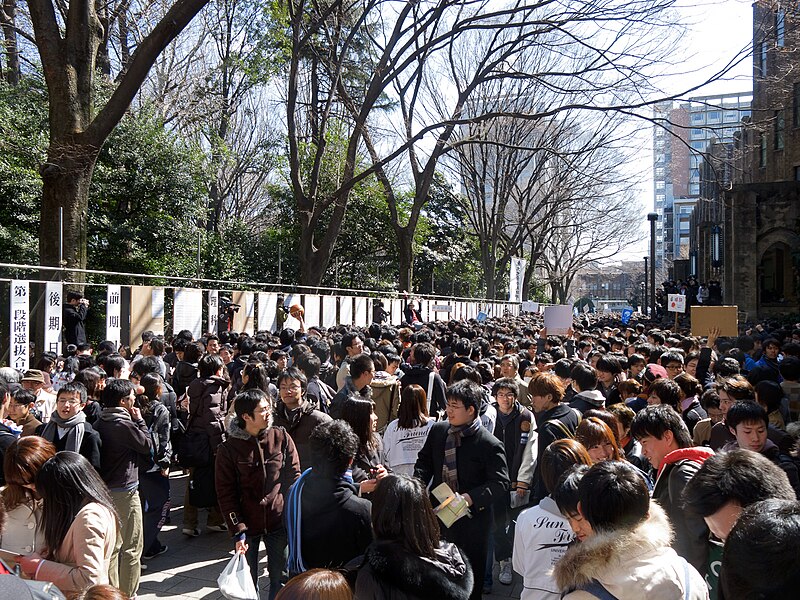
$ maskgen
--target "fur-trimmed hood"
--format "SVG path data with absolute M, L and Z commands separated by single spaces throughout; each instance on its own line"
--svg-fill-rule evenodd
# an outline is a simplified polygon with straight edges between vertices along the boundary
M 365 566 L 369 567 L 375 579 L 387 586 L 413 597 L 426 598 L 437 598 L 437 600 L 468 600 L 473 584 L 473 574 L 468 562 L 456 545 L 441 541 L 434 560 L 419 557 L 407 551 L 398 543 L 389 541 L 374 541 L 365 552 Z
M 612 581 L 623 587 L 636 583 L 639 587 L 639 598 L 653 598 L 662 596 L 648 595 L 646 586 L 655 582 L 639 583 L 640 575 L 642 580 L 652 579 L 652 565 L 666 564 L 664 553 L 677 557 L 669 547 L 672 539 L 672 530 L 665 512 L 656 502 L 651 502 L 649 518 L 631 530 L 621 530 L 596 534 L 569 549 L 561 561 L 556 564 L 554 571 L 554 577 L 560 589 L 566 593 L 595 579 L 609 587 L 606 582 Z

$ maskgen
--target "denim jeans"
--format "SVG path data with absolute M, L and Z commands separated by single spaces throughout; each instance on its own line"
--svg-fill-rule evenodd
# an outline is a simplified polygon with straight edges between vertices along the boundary
M 274 600 L 282 584 L 281 579 L 286 566 L 287 558 L 287 548 L 288 542 L 286 530 L 282 528 L 273 532 L 252 536 L 248 535 L 245 540 L 249 550 L 245 554 L 257 591 L 259 574 L 258 558 L 261 542 L 263 538 L 266 547 L 268 564 L 267 569 L 270 581 L 269 600 Z

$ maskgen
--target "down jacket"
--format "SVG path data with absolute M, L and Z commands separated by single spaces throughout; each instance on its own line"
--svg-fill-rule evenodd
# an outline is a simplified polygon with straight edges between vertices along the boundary
M 707 600 L 709 596 L 708 588 L 702 576 L 670 547 L 672 532 L 666 514 L 655 502 L 651 502 L 648 519 L 633 528 L 597 533 L 568 550 L 561 561 L 556 564 L 554 571 L 556 582 L 568 600 L 596 600 L 597 596 L 579 589 L 593 580 L 599 582 L 607 591 L 620 600 L 673 600 L 686 598 L 690 600 Z
M 212 376 L 204 379 L 198 378 L 191 382 L 187 388 L 187 395 L 189 399 L 189 412 L 187 429 L 204 431 L 208 434 L 212 450 L 216 453 L 216 448 L 223 442 L 225 433 L 224 420 L 227 408 L 227 401 L 229 382 L 221 377 Z

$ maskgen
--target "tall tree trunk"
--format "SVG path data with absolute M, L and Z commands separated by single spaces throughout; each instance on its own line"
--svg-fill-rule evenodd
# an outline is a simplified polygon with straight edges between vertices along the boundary
M 43 181 L 42 204 L 40 228 L 40 264 L 48 266 L 59 266 L 61 247 L 60 223 L 61 209 L 63 209 L 63 266 L 68 268 L 85 269 L 87 265 L 87 231 L 88 195 L 93 169 L 100 149 L 77 144 L 70 141 L 52 140 L 48 152 L 48 161 L 39 168 Z M 65 279 L 77 282 L 86 281 L 83 273 L 75 273 Z
M 2 27 L 4 38 L 4 51 L 6 58 L 6 68 L 2 74 L 10 85 L 18 85 L 20 78 L 20 69 L 19 50 L 17 40 L 17 35 L 15 30 L 16 20 L 16 0 L 4 0 L 3 5 L 3 9 L 8 20 L 6 23 L 5 20 Z
M 412 291 L 413 275 L 413 238 L 414 232 L 407 227 L 394 226 L 398 247 L 398 256 L 399 276 L 398 287 L 399 291 Z

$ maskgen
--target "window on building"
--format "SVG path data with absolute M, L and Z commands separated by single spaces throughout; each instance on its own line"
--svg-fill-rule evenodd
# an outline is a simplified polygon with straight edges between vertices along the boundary
M 711 124 L 721 123 L 722 116 L 721 111 L 709 111 L 707 115 L 707 122 Z
M 794 83 L 793 88 L 793 126 L 796 127 L 800 126 L 800 83 Z
M 663 181 L 656 181 L 655 184 L 655 186 L 657 190 L 664 190 L 665 188 L 665 182 Z
M 700 185 L 697 183 L 693 183 L 689 185 L 689 194 L 693 196 L 696 196 L 700 194 Z
M 664 168 L 662 167 L 656 167 L 655 170 L 654 176 L 657 177 L 663 177 L 664 175 Z
M 775 111 L 774 116 L 774 150 L 784 150 L 784 133 L 785 125 L 783 111 Z
M 702 129 L 698 128 L 693 128 L 691 129 L 690 138 L 693 139 L 701 139 L 705 137 L 704 131 Z
M 692 125 L 693 124 L 703 124 L 705 121 L 705 117 L 704 113 L 700 112 L 696 112 L 698 113 L 692 113 L 691 118 Z
M 724 116 L 724 120 L 726 123 L 737 122 L 739 117 L 737 111 L 725 111 Z
M 765 168 L 767 164 L 767 143 L 766 134 L 762 132 L 759 137 L 759 164 L 760 168 Z
M 785 43 L 785 9 L 778 9 L 775 14 L 775 26 L 776 42 L 776 46 L 780 47 L 784 47 Z
M 690 143 L 691 148 L 699 152 L 703 152 L 705 149 L 706 145 L 706 141 L 694 141 Z
M 684 215 L 688 214 L 690 215 L 693 211 L 693 206 L 682 206 L 680 209 L 680 214 Z
M 759 61 L 758 65 L 759 69 L 759 75 L 762 77 L 766 77 L 767 73 L 767 60 L 768 48 L 767 41 L 765 40 L 760 43 L 759 48 Z

